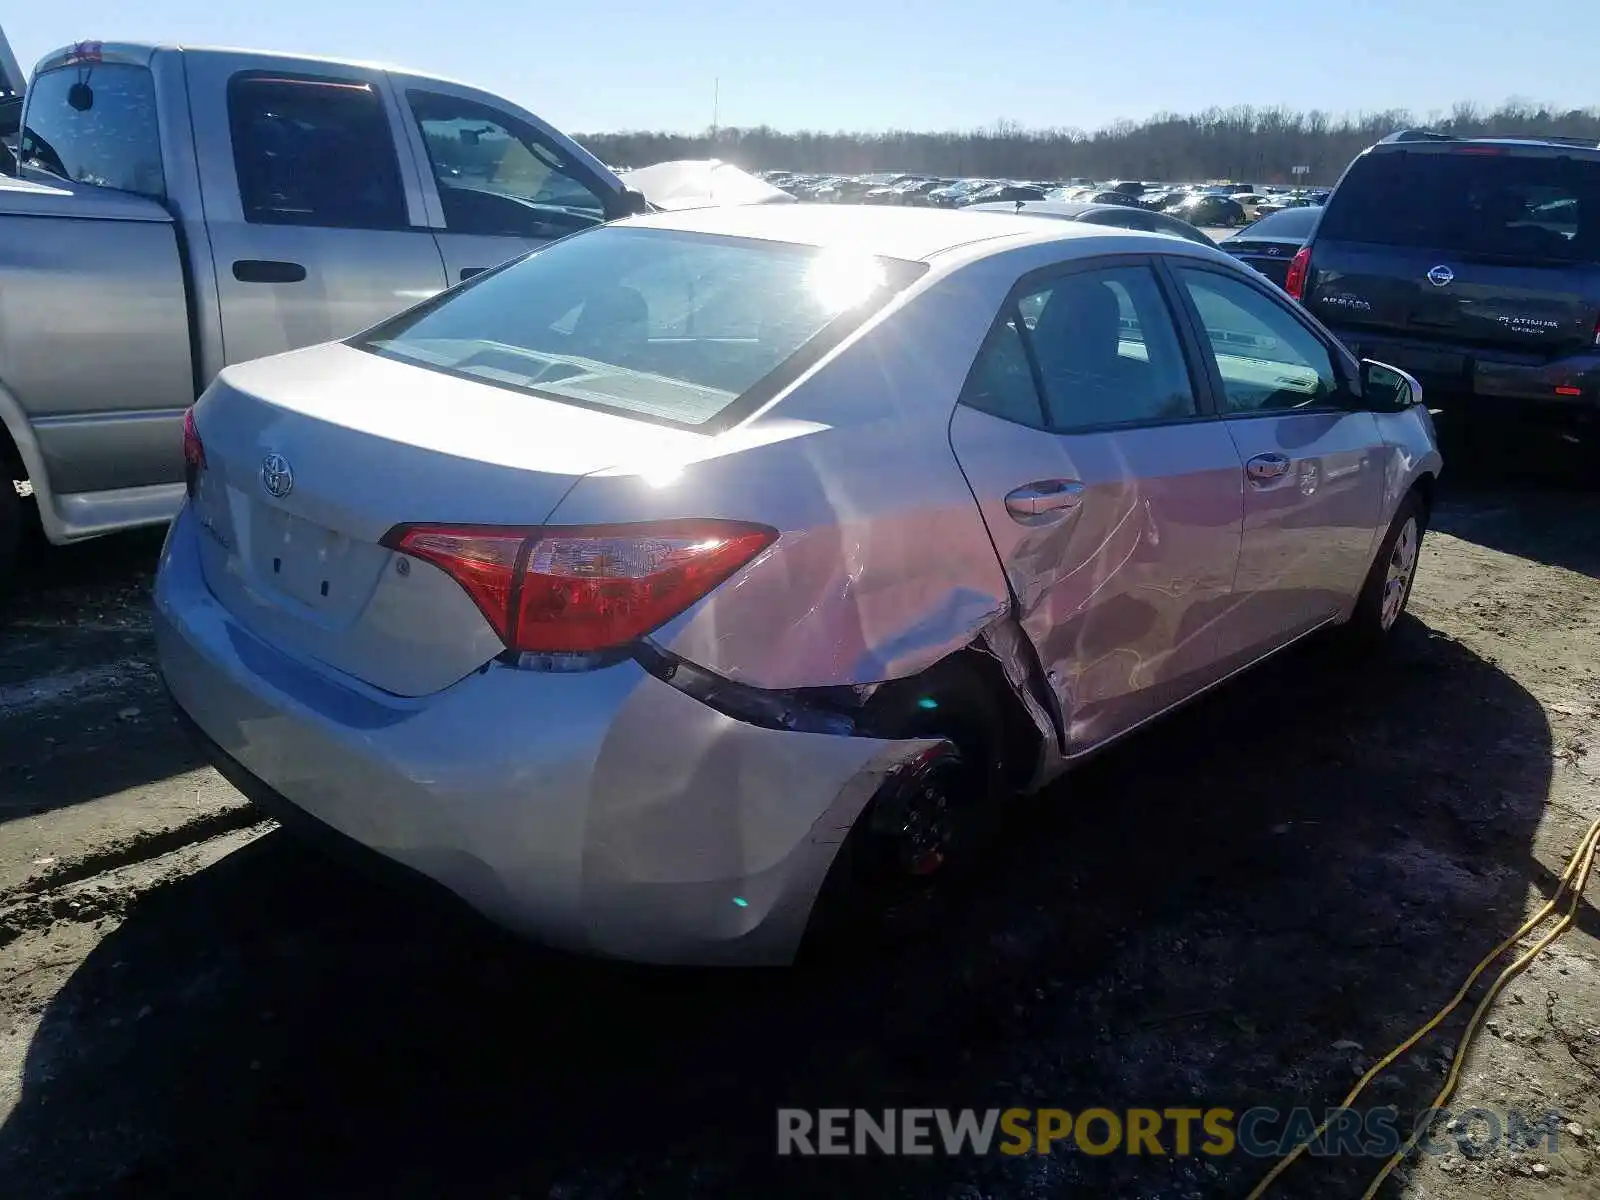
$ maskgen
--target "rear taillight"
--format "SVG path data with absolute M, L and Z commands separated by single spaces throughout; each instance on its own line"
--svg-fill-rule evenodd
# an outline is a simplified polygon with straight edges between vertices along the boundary
M 395 527 L 382 541 L 388 548 L 437 565 L 465 589 L 510 651 L 538 654 L 590 653 L 627 645 L 676 616 L 728 578 L 777 539 L 775 529 L 726 520 L 692 519 L 654 523 L 512 529 L 480 526 L 406 525 Z
M 1302 246 L 1293 257 L 1287 271 L 1284 288 L 1288 295 L 1297 300 L 1303 300 L 1309 272 L 1311 251 L 1309 246 Z
M 192 498 L 195 493 L 199 475 L 205 467 L 205 453 L 203 444 L 198 433 L 192 408 L 184 411 L 182 447 L 185 466 L 186 493 Z

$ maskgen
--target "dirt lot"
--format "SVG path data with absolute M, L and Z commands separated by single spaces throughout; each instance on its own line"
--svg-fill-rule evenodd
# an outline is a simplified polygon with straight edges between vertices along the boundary
M 151 665 L 145 597 L 156 539 L 139 536 L 42 556 L 0 637 L 0 1196 L 429 1196 L 611 1200 L 639 1196 L 840 1197 L 1243 1196 L 1268 1165 L 1257 1158 L 1084 1156 L 779 1161 L 774 1155 L 775 1107 L 1331 1106 L 1366 1066 L 1444 1002 L 1477 959 L 1549 896 L 1579 834 L 1600 808 L 1600 494 L 1577 487 L 1456 481 L 1440 505 L 1407 626 L 1389 661 L 1361 667 L 1322 644 L 1297 651 L 1093 764 L 1019 814 L 1003 860 L 944 937 L 854 973 L 710 974 L 634 970 L 545 954 L 347 876 L 248 814 L 177 736 Z M 1510 988 L 1476 1047 L 1456 1105 L 1562 1114 L 1555 1151 L 1423 1157 L 1390 1193 L 1437 1197 L 1600 1196 L 1600 918 L 1587 903 L 1574 930 Z M 1383 1079 L 1373 1099 L 1411 1113 L 1439 1084 L 1459 1019 Z M 1328 1159 L 1298 1163 L 1275 1195 L 1357 1196 L 1378 1162 Z

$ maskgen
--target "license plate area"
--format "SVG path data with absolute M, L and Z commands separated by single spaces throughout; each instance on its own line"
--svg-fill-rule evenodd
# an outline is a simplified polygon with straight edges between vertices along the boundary
M 385 551 L 380 547 L 352 539 L 348 535 L 273 506 L 257 503 L 253 517 L 251 542 L 253 574 L 260 584 L 278 595 L 291 599 L 333 621 L 357 615 L 368 599 Z

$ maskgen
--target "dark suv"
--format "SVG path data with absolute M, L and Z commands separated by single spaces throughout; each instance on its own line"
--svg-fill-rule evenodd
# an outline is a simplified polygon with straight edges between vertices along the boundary
M 1337 333 L 1355 354 L 1397 365 L 1419 378 L 1432 407 L 1489 409 L 1506 416 L 1554 416 L 1571 433 L 1600 431 L 1600 145 L 1559 139 L 1462 139 L 1425 131 L 1403 131 L 1360 154 L 1344 173 L 1309 241 L 1294 259 L 1284 287 Z

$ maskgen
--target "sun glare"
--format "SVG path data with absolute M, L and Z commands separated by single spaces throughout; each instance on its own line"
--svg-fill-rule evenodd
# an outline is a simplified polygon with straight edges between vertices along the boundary
M 831 313 L 841 312 L 865 302 L 884 283 L 885 277 L 881 264 L 871 256 L 839 250 L 828 250 L 819 255 L 807 272 L 806 285 L 813 297 L 824 310 Z

